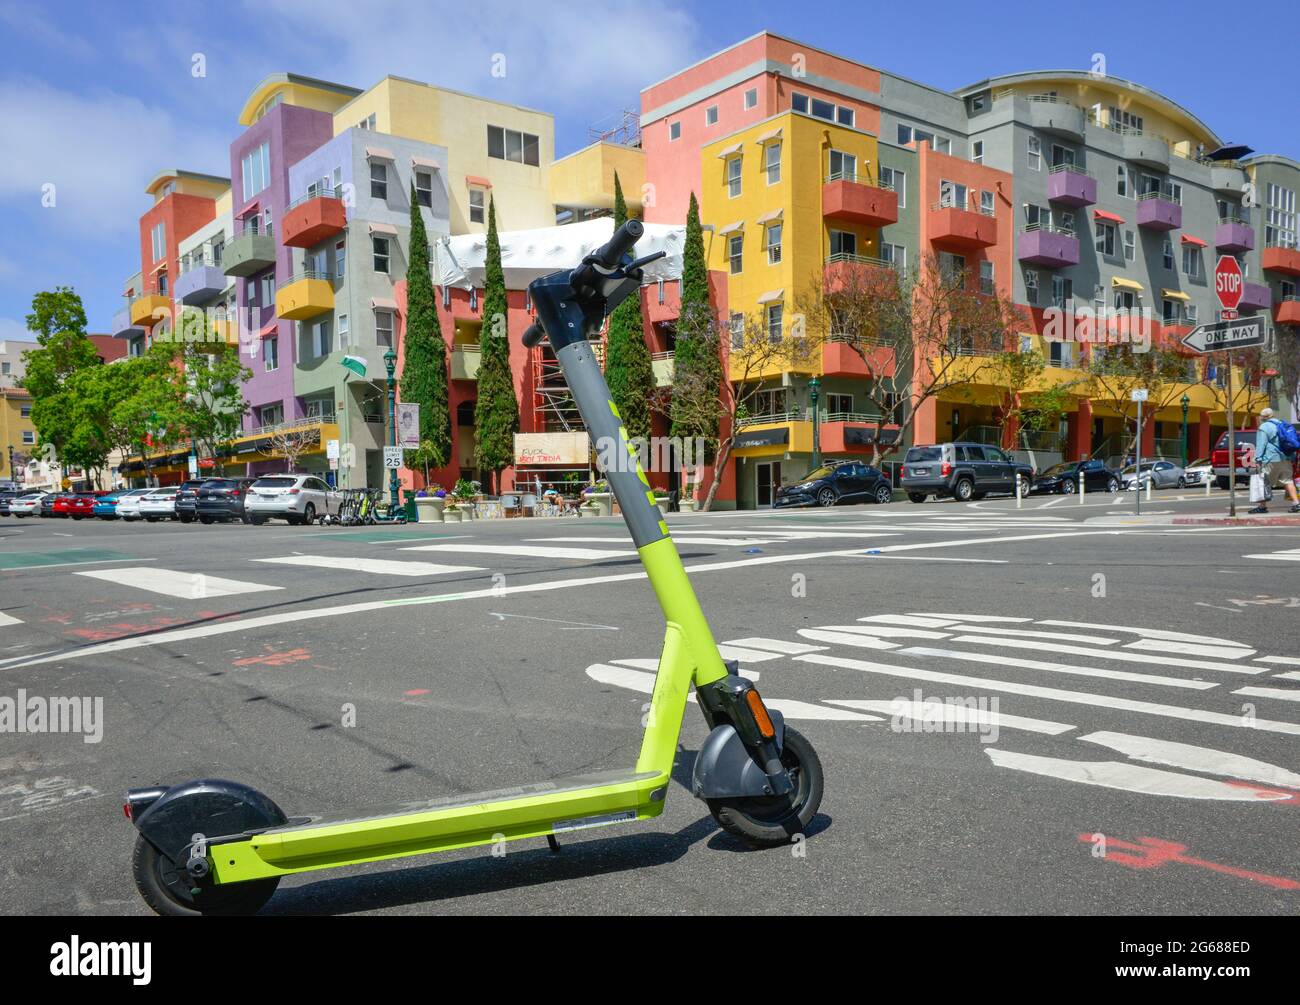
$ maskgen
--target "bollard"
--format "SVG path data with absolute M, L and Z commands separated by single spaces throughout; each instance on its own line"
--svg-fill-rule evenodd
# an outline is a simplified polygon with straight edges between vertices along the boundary
M 1018 509 L 1022 508 L 1022 481 L 1018 475 L 1015 478 L 1015 485 L 1016 507 Z
M 1083 505 L 1086 492 L 1086 481 L 1082 470 L 1080 470 L 1078 482 L 1078 504 Z
M 1148 502 L 1150 502 L 1152 497 L 1152 485 L 1155 478 L 1151 477 L 1147 480 L 1145 487 L 1145 497 Z
M 1211 494 L 1211 490 L 1212 478 L 1207 476 L 1205 484 L 1205 496 L 1208 498 Z

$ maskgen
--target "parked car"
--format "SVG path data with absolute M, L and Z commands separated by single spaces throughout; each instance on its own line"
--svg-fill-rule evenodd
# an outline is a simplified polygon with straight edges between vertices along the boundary
M 116 515 L 125 521 L 130 521 L 141 519 L 140 505 L 143 498 L 153 492 L 154 488 L 139 488 L 124 491 L 118 498 L 115 509 Z
M 773 508 L 808 506 L 832 506 L 844 503 L 874 502 L 880 504 L 890 503 L 892 496 L 892 488 L 888 479 L 879 469 L 857 461 L 819 467 L 806 475 L 796 484 L 779 487 L 773 502 Z
M 1254 452 L 1257 428 L 1235 430 L 1236 449 L 1235 454 L 1236 480 L 1238 484 L 1247 482 L 1254 464 Z M 1226 431 L 1221 434 L 1212 453 L 1211 461 L 1217 487 L 1226 490 L 1229 486 L 1228 451 L 1228 435 Z M 1295 466 L 1300 470 L 1300 457 Z M 1293 424 L 1299 433 L 1300 424 Z
M 10 515 L 9 504 L 12 500 L 19 497 L 22 493 L 14 491 L 4 491 L 0 493 L 0 516 L 6 516 Z
M 1082 473 L 1085 491 L 1117 492 L 1122 484 L 1117 473 L 1100 460 L 1091 459 L 1083 462 L 1062 462 L 1046 470 L 1034 478 L 1030 491 L 1036 493 L 1072 494 L 1078 491 L 1080 474 Z
M 177 488 L 176 505 L 176 515 L 182 523 L 192 522 L 196 517 L 196 507 L 199 488 L 211 479 L 207 478 L 200 478 L 186 481 Z
M 35 515 L 39 515 L 41 503 L 46 493 L 40 492 L 31 492 L 12 499 L 9 504 L 10 516 L 21 518 Z
M 67 513 L 59 513 L 54 510 L 54 506 L 57 500 L 69 494 L 62 491 L 46 493 L 41 499 L 39 513 L 40 517 L 66 517 Z
M 213 478 L 205 481 L 197 490 L 196 509 L 197 518 L 204 524 L 210 524 L 215 520 L 226 521 L 234 519 L 247 523 L 249 518 L 245 508 L 245 503 L 249 487 L 258 480 L 254 478 Z
M 96 517 L 102 519 L 117 519 L 116 505 L 118 501 L 128 490 L 114 490 L 98 495 L 92 508 L 92 514 Z
M 1122 470 L 1121 477 L 1124 489 L 1132 489 L 1135 484 L 1140 488 L 1144 488 L 1149 481 L 1154 488 L 1184 487 L 1186 483 L 1183 474 L 1183 468 L 1166 460 L 1142 461 L 1139 471 L 1138 465 L 1130 464 Z
M 291 524 L 309 524 L 325 514 L 337 515 L 342 494 L 332 489 L 320 477 L 304 474 L 262 476 L 253 483 L 246 494 L 245 507 L 250 522 L 258 526 L 269 518 L 282 519 Z
M 141 497 L 139 505 L 139 515 L 149 522 L 156 522 L 163 519 L 176 519 L 176 500 L 177 486 L 166 486 L 154 489 Z
M 79 520 L 93 515 L 93 509 L 96 499 L 93 493 L 74 493 L 70 492 L 60 496 L 54 501 L 53 508 L 55 515 Z
M 1207 457 L 1193 461 L 1184 468 L 1184 479 L 1188 486 L 1198 486 L 1206 484 L 1213 476 L 1213 470 L 1211 458 Z
M 998 447 L 968 442 L 955 442 L 933 445 L 918 445 L 910 448 L 905 456 L 901 485 L 913 503 L 922 503 L 930 495 L 940 498 L 951 497 L 961 501 L 980 499 L 991 493 L 1016 493 L 1016 480 L 1020 481 L 1022 494 L 1027 494 L 1031 487 L 1034 473 L 1032 465 L 1015 460 Z

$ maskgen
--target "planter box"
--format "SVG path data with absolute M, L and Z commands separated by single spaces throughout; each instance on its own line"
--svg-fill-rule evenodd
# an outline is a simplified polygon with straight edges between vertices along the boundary
M 462 515 L 459 510 L 454 508 L 445 509 L 443 515 L 443 522 L 448 523 L 457 523 L 462 521 Z
M 613 498 L 612 493 L 590 493 L 586 495 L 586 504 L 594 507 L 597 511 L 597 515 L 604 516 L 608 516 L 612 515 L 613 507 Z
M 475 517 L 475 503 L 457 503 L 455 509 L 461 514 L 460 518 L 462 522 L 467 522 L 471 520 Z
M 434 497 L 417 497 L 415 501 L 418 523 L 424 523 L 443 522 L 444 499 Z

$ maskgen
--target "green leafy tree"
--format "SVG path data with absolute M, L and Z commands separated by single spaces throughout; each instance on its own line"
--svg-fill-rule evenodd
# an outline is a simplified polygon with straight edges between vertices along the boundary
M 248 406 L 242 392 L 242 385 L 252 377 L 252 371 L 240 360 L 238 346 L 208 346 L 205 351 L 194 344 L 186 344 L 181 352 L 182 368 L 169 368 L 183 383 L 176 391 L 183 404 L 185 419 L 185 432 L 195 443 L 198 455 L 212 458 L 221 466 L 222 447 L 239 433 Z
M 481 362 L 478 378 L 478 395 L 475 407 L 476 458 L 482 468 L 493 472 L 495 482 L 499 482 L 500 471 L 514 461 L 514 435 L 519 429 L 519 413 L 509 355 L 508 303 L 493 201 L 489 199 L 481 347 Z
M 630 296 L 615 309 L 609 320 L 605 375 L 611 394 L 631 438 L 647 440 L 651 433 L 651 403 L 655 390 L 655 381 L 649 348 L 645 341 L 639 290 L 636 295 Z M 616 228 L 628 220 L 628 211 L 617 172 L 614 179 L 615 189 L 614 224 Z
M 78 373 L 99 365 L 96 348 L 86 335 L 86 318 L 81 299 L 71 287 L 57 287 L 52 291 L 39 292 L 33 298 L 31 311 L 26 318 L 27 328 L 36 334 L 37 348 L 23 354 L 26 371 L 22 384 L 33 397 L 31 418 L 38 434 L 41 455 L 48 461 L 89 468 L 98 467 L 104 460 L 93 447 L 94 439 L 87 427 L 88 420 L 84 408 L 77 408 L 75 387 Z
M 681 382 L 693 388 L 691 406 L 677 405 L 675 394 L 669 405 L 670 433 L 673 437 L 689 438 L 702 437 L 707 442 L 717 442 L 720 409 L 707 414 L 698 407 L 700 396 L 711 392 L 715 401 L 721 392 L 722 370 L 719 338 L 709 336 L 715 326 L 709 294 L 708 272 L 697 200 L 692 192 L 688 208 L 681 285 L 681 304 L 677 327 L 674 363 L 674 384 Z
M 420 405 L 420 448 L 404 452 L 407 467 L 423 467 L 427 486 L 430 468 L 440 468 L 450 463 L 452 455 L 452 432 L 445 345 L 439 321 L 431 275 L 427 234 L 413 184 L 410 201 L 410 244 L 407 273 L 407 313 L 404 337 L 404 357 L 400 391 L 401 401 Z

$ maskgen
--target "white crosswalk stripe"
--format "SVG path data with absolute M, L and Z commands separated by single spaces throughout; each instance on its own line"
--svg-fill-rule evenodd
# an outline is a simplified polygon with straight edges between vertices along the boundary
M 1300 562 L 1300 548 L 1266 553 L 1261 553 L 1249 554 L 1242 556 L 1249 559 L 1283 561 Z
M 578 560 L 588 561 L 636 556 L 635 549 L 622 550 L 538 545 L 493 545 L 478 543 L 444 543 L 440 544 L 415 546 L 401 549 L 407 551 L 450 553 L 464 553 L 518 557 Z
M 13 617 L 0 611 L 0 627 L 23 623 L 20 619 Z
M 292 555 L 279 557 L 254 559 L 255 562 L 367 573 L 393 576 L 420 577 L 469 572 L 483 571 L 480 567 L 434 564 L 429 562 L 362 558 L 345 556 Z
M 119 586 L 136 588 L 182 600 L 195 600 L 279 590 L 283 587 L 209 576 L 203 573 L 184 572 L 153 567 L 120 567 L 109 570 L 92 570 L 76 571 L 74 575 L 97 579 Z

